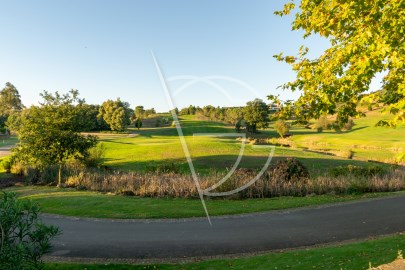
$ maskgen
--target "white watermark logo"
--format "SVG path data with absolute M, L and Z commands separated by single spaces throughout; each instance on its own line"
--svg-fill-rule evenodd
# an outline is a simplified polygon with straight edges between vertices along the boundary
M 197 175 L 185 137 L 182 130 L 178 115 L 176 115 L 174 97 L 181 93 L 187 88 L 197 83 L 204 83 L 214 88 L 223 94 L 229 101 L 233 102 L 238 101 L 229 94 L 229 92 L 215 81 L 219 79 L 236 83 L 243 87 L 253 94 L 254 97 L 259 97 L 257 91 L 247 83 L 237 79 L 225 76 L 209 76 L 201 77 L 186 75 L 184 75 L 166 78 L 160 65 L 156 57 L 153 52 L 151 52 L 158 75 L 167 100 L 184 153 L 186 159 L 194 182 L 198 191 L 205 213 L 210 225 L 212 225 L 210 217 L 204 198 L 204 196 L 209 196 L 213 197 L 218 196 L 229 196 L 237 193 L 247 188 L 255 183 L 267 170 L 271 162 L 275 150 L 275 146 L 267 145 L 253 145 L 252 148 L 269 148 L 269 153 L 264 165 L 254 178 L 247 181 L 246 184 L 232 190 L 224 192 L 214 192 L 214 190 L 224 184 L 234 173 L 238 167 L 241 161 L 245 151 L 246 135 L 245 133 L 193 133 L 194 137 L 206 136 L 213 137 L 235 137 L 237 138 L 242 137 L 240 150 L 237 158 L 234 164 L 227 174 L 210 187 L 202 189 Z M 188 81 L 178 88 L 176 90 L 173 94 L 170 90 L 168 82 L 176 81 L 179 80 L 184 80 Z

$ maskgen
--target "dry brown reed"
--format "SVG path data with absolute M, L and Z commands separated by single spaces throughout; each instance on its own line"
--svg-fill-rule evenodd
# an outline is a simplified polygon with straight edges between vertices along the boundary
M 373 192 L 383 192 L 405 190 L 405 169 L 398 168 L 382 175 L 376 175 L 365 178 L 353 175 L 332 176 L 328 175 L 320 176 L 313 178 L 303 178 L 288 180 L 278 177 L 270 172 L 266 173 L 261 177 L 252 185 L 234 196 L 238 198 L 258 198 L 284 196 L 303 196 L 315 194 L 319 195 L 324 194 L 343 194 Z M 187 198 L 198 197 L 198 191 L 191 176 L 182 174 L 170 173 L 147 173 L 125 172 L 99 172 L 83 171 L 67 178 L 66 184 L 71 187 L 75 187 L 95 191 L 128 194 L 145 197 L 176 197 Z M 236 173 L 215 191 L 226 191 L 235 189 L 247 183 L 256 176 L 256 172 L 248 170 L 236 170 Z M 202 189 L 206 189 L 216 183 L 224 175 L 206 175 L 198 177 Z

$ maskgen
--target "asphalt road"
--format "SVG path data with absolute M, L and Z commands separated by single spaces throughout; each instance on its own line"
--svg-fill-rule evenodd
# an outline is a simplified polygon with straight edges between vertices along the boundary
M 57 225 L 63 230 L 63 234 L 54 241 L 54 252 L 49 255 L 60 257 L 119 259 L 157 259 L 199 257 L 254 252 L 307 246 L 369 237 L 405 231 L 405 196 L 379 199 L 297 210 L 212 218 L 212 228 L 205 218 L 177 220 L 123 220 L 79 219 L 47 216 L 42 217 L 45 223 Z

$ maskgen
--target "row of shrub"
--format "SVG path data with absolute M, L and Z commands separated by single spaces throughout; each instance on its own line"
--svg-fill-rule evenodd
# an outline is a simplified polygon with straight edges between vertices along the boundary
M 284 196 L 298 196 L 330 194 L 345 194 L 375 192 L 383 192 L 405 190 L 405 171 L 398 169 L 383 175 L 377 174 L 368 178 L 362 177 L 357 177 L 353 174 L 347 175 L 341 175 L 333 177 L 325 175 L 317 177 L 313 179 L 308 177 L 293 177 L 286 181 L 287 174 L 284 170 L 271 169 L 264 174 L 252 185 L 236 194 L 235 198 L 258 198 Z M 178 197 L 187 198 L 198 197 L 198 191 L 191 176 L 187 175 L 172 173 L 165 173 L 161 174 L 151 173 L 142 174 L 133 172 L 129 173 L 116 172 L 114 173 L 105 173 L 85 171 L 67 178 L 66 184 L 71 187 L 96 191 L 147 197 Z M 222 192 L 233 190 L 242 186 L 255 177 L 258 173 L 245 169 L 238 169 L 235 174 L 222 185 L 213 191 Z M 217 183 L 224 175 L 220 174 L 216 176 L 211 175 L 205 176 L 199 176 L 199 181 L 202 189 L 206 189 Z
M 28 164 L 16 158 L 16 155 L 0 160 L 0 169 L 17 176 L 22 176 L 27 184 L 49 184 L 56 183 L 59 171 L 59 165 L 39 165 Z M 103 165 L 105 153 L 105 147 L 103 143 L 99 143 L 94 147 L 88 150 L 88 154 L 85 158 L 77 159 L 72 158 L 63 166 L 62 175 L 66 177 L 88 170 L 98 171 L 104 168 Z
M 400 167 L 394 170 L 389 170 L 385 167 L 376 165 L 364 167 L 350 165 L 333 168 L 326 174 L 322 176 L 311 177 L 306 167 L 295 158 L 288 158 L 279 161 L 268 169 L 254 184 L 236 194 L 235 197 L 242 198 L 257 198 L 281 196 L 304 196 L 314 194 L 326 194 L 331 193 L 338 194 L 394 191 L 405 190 L 405 170 Z M 198 197 L 198 191 L 191 175 L 182 173 L 183 171 L 179 164 L 173 163 L 152 164 L 148 166 L 146 172 L 122 172 L 103 169 L 98 166 L 99 156 L 102 155 L 103 149 L 95 148 L 92 154 L 94 158 L 92 168 L 85 164 L 75 161 L 69 162 L 64 168 L 63 173 L 66 186 L 87 190 L 148 197 L 183 197 L 187 198 Z M 23 176 L 27 184 L 56 184 L 58 172 L 58 166 L 48 166 L 40 167 L 28 166 L 17 162 L 9 168 L 13 174 Z M 246 169 L 238 169 L 227 181 L 212 192 L 225 192 L 241 187 L 257 176 L 257 171 Z M 226 172 L 214 173 L 216 174 L 200 175 L 199 180 L 202 189 L 206 189 L 212 186 L 225 176 Z
M 313 129 L 317 130 L 317 132 L 321 132 L 325 130 L 334 130 L 338 132 L 342 131 L 350 131 L 353 127 L 355 125 L 353 120 L 352 119 L 348 119 L 350 120 L 342 126 L 335 122 L 328 119 L 327 116 L 322 116 L 310 127 Z

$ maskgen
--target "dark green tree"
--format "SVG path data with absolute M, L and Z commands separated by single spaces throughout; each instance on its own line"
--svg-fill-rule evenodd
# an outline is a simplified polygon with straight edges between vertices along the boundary
M 137 118 L 141 118 L 142 120 L 145 116 L 144 113 L 145 115 L 145 111 L 144 106 L 136 106 L 135 111 L 135 117 Z
M 141 118 L 137 118 L 134 123 L 135 127 L 139 130 L 142 126 L 143 122 L 142 124 L 142 119 Z
M 42 93 L 43 102 L 38 106 L 32 106 L 21 113 L 18 120 L 19 124 L 15 126 L 19 139 L 19 144 L 13 150 L 16 158 L 24 163 L 35 164 L 40 166 L 53 165 L 59 165 L 58 184 L 62 185 L 62 169 L 67 160 L 72 158 L 79 159 L 83 159 L 87 157 L 89 149 L 97 144 L 96 136 L 84 136 L 79 133 L 86 129 L 86 124 L 81 120 L 80 105 L 85 101 L 78 98 L 78 91 L 72 90 L 67 94 L 61 95 L 57 92 L 54 94 L 47 92 Z
M 208 106 L 204 106 L 203 109 L 203 115 L 206 117 L 210 118 L 211 117 L 211 113 L 214 109 L 215 111 L 215 107 L 211 105 L 206 105 Z
M 119 99 L 115 100 L 117 101 L 109 100 L 105 101 L 100 107 L 98 117 L 103 119 L 109 125 L 111 130 L 116 131 L 123 131 L 131 122 L 131 116 L 133 111 L 129 107 L 129 103 L 123 102 Z
M 195 115 L 196 113 L 196 107 L 192 105 L 191 104 L 188 108 L 188 113 L 191 115 Z
M 150 115 L 155 115 L 156 113 L 155 109 L 153 108 L 149 109 L 146 109 L 144 113 L 144 116 L 147 117 L 152 116 Z
M 253 133 L 257 132 L 257 129 L 267 128 L 269 120 L 268 115 L 269 113 L 267 104 L 260 99 L 255 99 L 255 100 L 248 102 L 246 106 L 243 109 L 243 113 L 244 119 L 246 126 L 247 131 Z
M 21 111 L 24 107 L 21 101 L 21 98 L 18 91 L 15 86 L 8 82 L 7 82 L 5 86 L 0 92 L 0 126 L 3 127 L 8 118 L 10 114 L 17 111 Z
M 182 108 L 179 113 L 179 115 L 189 115 L 190 113 L 189 114 L 189 109 L 187 106 L 186 108 Z
M 226 122 L 230 123 L 230 124 L 234 125 L 239 122 L 243 119 L 243 113 L 241 108 L 227 108 L 225 114 L 225 118 Z
M 78 112 L 80 115 L 80 121 L 81 121 L 80 125 L 84 127 L 82 131 L 94 131 L 109 130 L 110 128 L 108 124 L 106 123 L 102 117 L 99 117 L 100 105 L 95 105 L 87 104 L 83 103 L 78 106 Z

